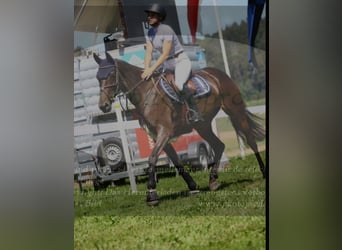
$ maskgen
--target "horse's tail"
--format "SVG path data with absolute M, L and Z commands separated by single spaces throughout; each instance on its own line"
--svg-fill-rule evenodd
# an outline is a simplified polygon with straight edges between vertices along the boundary
M 260 123 L 263 119 L 256 115 L 245 109 L 245 111 L 244 122 L 241 121 L 241 117 L 237 116 L 230 116 L 231 121 L 233 126 L 235 129 L 237 134 L 246 142 L 247 138 L 245 137 L 250 136 L 246 133 L 251 133 L 255 140 L 260 141 L 264 139 L 265 137 L 265 130 L 261 124 Z
M 252 113 L 248 111 L 244 102 L 241 95 L 240 91 L 238 87 L 228 75 L 222 71 L 214 68 L 206 68 L 201 70 L 201 72 L 205 73 L 207 77 L 213 79 L 213 84 L 220 90 L 217 94 L 221 96 L 222 100 L 221 107 L 224 111 L 230 118 L 237 134 L 239 136 L 246 142 L 250 145 L 255 143 L 255 141 L 262 141 L 265 137 L 265 130 L 260 123 L 263 119 Z

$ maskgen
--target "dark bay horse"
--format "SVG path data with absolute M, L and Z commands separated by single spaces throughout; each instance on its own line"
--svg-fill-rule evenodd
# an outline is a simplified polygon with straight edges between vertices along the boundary
M 196 100 L 199 110 L 205 120 L 192 124 L 188 123 L 186 117 L 187 110 L 185 104 L 176 103 L 171 100 L 160 87 L 157 83 L 160 77 L 153 77 L 148 80 L 141 80 L 142 68 L 137 67 L 118 59 L 112 58 L 110 54 L 106 53 L 106 59 L 101 59 L 94 53 L 94 60 L 100 65 L 96 76 L 99 82 L 100 91 L 99 108 L 105 113 L 111 111 L 111 105 L 115 98 L 120 93 L 124 93 L 131 102 L 136 107 L 140 120 L 140 124 L 155 141 L 155 146 L 149 158 L 148 178 L 147 189 L 147 205 L 154 205 L 158 203 L 158 196 L 156 190 L 156 174 L 155 169 L 158 158 L 160 154 L 163 150 L 170 158 L 187 184 L 190 191 L 194 193 L 198 191 L 198 186 L 187 171 L 183 168 L 183 164 L 170 142 L 170 140 L 183 134 L 191 132 L 193 128 L 209 143 L 214 152 L 214 164 L 210 165 L 211 169 L 209 176 L 209 187 L 211 191 L 215 190 L 219 187 L 218 178 L 218 169 L 221 157 L 224 151 L 225 146 L 213 132 L 211 125 L 212 120 L 221 108 L 230 118 L 234 128 L 238 135 L 244 139 L 254 152 L 264 179 L 266 175 L 264 163 L 259 153 L 256 141 L 264 139 L 265 131 L 260 124 L 256 122 L 256 116 L 252 114 L 247 110 L 238 88 L 229 76 L 217 69 L 208 67 L 195 72 L 201 76 L 210 84 L 211 90 L 210 95 Z

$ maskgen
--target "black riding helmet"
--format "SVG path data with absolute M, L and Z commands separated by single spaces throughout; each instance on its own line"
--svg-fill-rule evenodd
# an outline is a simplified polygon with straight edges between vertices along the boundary
M 166 12 L 165 8 L 158 4 L 152 4 L 149 8 L 144 10 L 144 12 L 148 13 L 151 12 L 159 14 L 160 18 L 160 21 L 164 21 L 166 17 Z

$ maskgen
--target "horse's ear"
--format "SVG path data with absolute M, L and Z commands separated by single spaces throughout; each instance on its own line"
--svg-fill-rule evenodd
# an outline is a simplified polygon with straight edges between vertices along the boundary
M 98 63 L 96 64 L 100 64 L 101 62 L 101 58 L 95 53 L 93 53 L 94 60 Z
M 113 64 L 115 64 L 115 61 L 111 55 L 107 52 L 106 53 L 106 57 L 107 61 Z

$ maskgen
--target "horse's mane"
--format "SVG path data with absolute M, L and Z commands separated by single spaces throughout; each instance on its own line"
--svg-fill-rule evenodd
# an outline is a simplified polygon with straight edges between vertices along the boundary
M 136 66 L 125 61 L 121 59 L 114 59 L 120 64 L 120 68 L 122 66 L 132 68 L 134 70 L 138 70 L 142 71 L 143 69 L 142 67 Z

